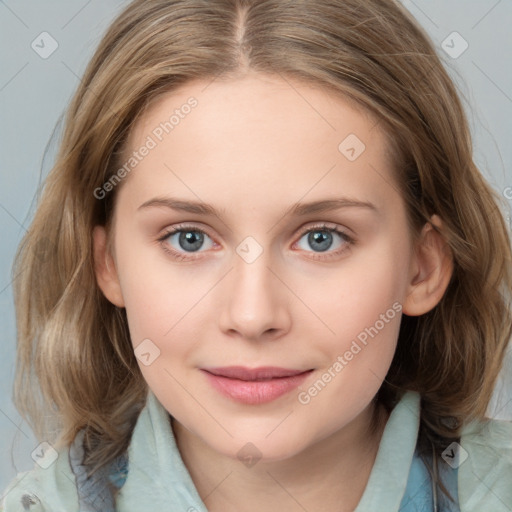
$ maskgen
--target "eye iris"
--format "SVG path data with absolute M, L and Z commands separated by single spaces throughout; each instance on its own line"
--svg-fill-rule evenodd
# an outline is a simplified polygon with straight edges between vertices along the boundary
M 204 236 L 202 233 L 191 231 L 188 231 L 180 233 L 179 238 L 179 244 L 184 250 L 191 249 L 194 251 L 200 248 L 203 242 Z M 185 243 L 194 245 L 192 247 L 184 247 Z
M 332 234 L 328 232 L 324 231 L 312 231 L 308 236 L 308 243 L 315 249 L 315 244 L 319 243 L 321 246 L 316 248 L 321 252 L 328 250 L 331 245 L 332 241 Z

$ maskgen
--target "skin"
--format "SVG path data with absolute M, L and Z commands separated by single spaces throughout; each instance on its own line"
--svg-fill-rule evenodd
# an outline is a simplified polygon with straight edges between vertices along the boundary
M 395 352 L 401 313 L 396 314 L 308 404 L 300 404 L 297 389 L 269 403 L 256 405 L 240 404 L 218 393 L 207 381 L 200 367 L 240 365 L 252 367 L 271 365 L 313 371 L 301 387 L 305 391 L 350 348 L 352 341 L 398 301 L 407 315 L 420 315 L 432 309 L 442 297 L 454 267 L 441 235 L 427 223 L 416 243 L 408 228 L 405 204 L 396 187 L 386 136 L 375 119 L 346 100 L 301 82 L 253 73 L 237 79 L 191 82 L 155 101 L 134 126 L 123 155 L 128 158 L 171 113 L 193 95 L 199 103 L 135 168 L 116 191 L 111 253 L 107 249 L 108 233 L 99 225 L 93 231 L 98 286 L 113 304 L 126 308 L 133 347 L 150 338 L 161 354 L 148 367 L 138 362 L 149 387 L 173 418 L 171 423 L 184 461 L 209 511 L 347 511 L 355 509 L 367 484 L 388 415 L 378 408 L 379 426 L 373 437 L 368 430 L 375 404 L 372 400 L 382 383 Z M 374 204 L 376 210 L 355 206 L 298 217 L 288 212 L 296 203 L 343 197 Z M 218 210 L 218 216 L 176 211 L 165 207 L 137 208 L 148 200 L 164 196 L 209 203 Z M 159 243 L 158 238 L 182 222 L 207 231 L 203 244 L 196 252 L 174 235 Z M 334 232 L 329 249 L 322 252 L 306 235 L 324 222 L 347 233 L 355 240 L 352 244 Z M 351 162 L 337 148 L 350 133 L 366 144 L 365 152 Z M 250 264 L 236 253 L 240 243 L 250 235 L 264 251 Z M 250 441 L 262 456 L 256 464 L 247 468 L 236 455 Z M 180 261 L 164 250 L 173 249 L 189 259 Z M 442 231 L 442 223 L 435 215 L 431 221 Z

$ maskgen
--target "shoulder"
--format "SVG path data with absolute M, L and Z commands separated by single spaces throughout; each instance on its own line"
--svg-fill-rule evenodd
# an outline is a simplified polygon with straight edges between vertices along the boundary
M 5 512 L 78 512 L 78 501 L 75 480 L 69 464 L 69 447 L 65 447 L 57 451 L 49 446 L 42 450 L 41 460 L 35 464 L 33 469 L 18 474 L 3 491 L 1 496 L 0 511 Z
M 84 430 L 78 432 L 72 444 L 57 451 L 48 444 L 44 446 L 33 470 L 19 473 L 9 485 L 2 495 L 0 507 L 0 512 L 74 512 L 81 510 L 96 510 L 100 505 L 102 512 L 113 512 L 115 506 L 111 489 L 107 484 L 108 478 L 113 487 L 118 489 L 123 486 L 128 470 L 128 460 L 126 454 L 121 455 L 110 464 L 101 469 L 94 477 L 89 477 L 87 473 L 87 467 L 82 464 L 84 455 L 83 444 Z
M 510 506 L 512 502 L 512 421 L 492 419 L 486 419 L 472 422 L 464 427 L 461 434 L 460 445 L 455 447 L 458 451 L 459 497 L 461 512 L 476 512 L 482 510 L 492 510 L 496 512 L 510 512 Z

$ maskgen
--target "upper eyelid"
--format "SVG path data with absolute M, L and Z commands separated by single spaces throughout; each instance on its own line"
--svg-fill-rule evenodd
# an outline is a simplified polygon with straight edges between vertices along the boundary
M 344 227 L 341 227 L 335 223 L 324 221 L 313 222 L 313 225 L 308 225 L 299 229 L 294 232 L 295 236 L 303 236 L 309 232 L 315 230 L 338 231 L 337 235 L 344 236 L 349 240 L 353 241 L 355 237 L 352 235 L 351 230 Z M 200 227 L 193 224 L 188 224 L 184 223 L 173 226 L 166 229 L 160 239 L 164 239 L 178 232 L 187 231 L 195 231 L 202 232 L 207 235 L 216 243 L 213 236 L 209 232 L 207 228 Z

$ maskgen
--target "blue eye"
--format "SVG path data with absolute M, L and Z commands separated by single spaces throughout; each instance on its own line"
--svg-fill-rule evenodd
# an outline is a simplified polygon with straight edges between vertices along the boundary
M 202 230 L 194 227 L 180 226 L 168 232 L 158 240 L 162 242 L 170 240 L 177 237 L 176 241 L 180 250 L 193 253 L 198 251 L 204 243 L 205 237 L 211 238 Z M 171 252 L 180 252 L 173 248 Z
M 192 260 L 196 258 L 193 254 L 199 252 L 202 247 L 203 249 L 206 237 L 210 240 L 210 246 L 205 249 L 212 248 L 214 244 L 208 234 L 203 230 L 193 226 L 179 225 L 166 232 L 158 241 L 162 244 L 164 250 L 170 254 L 174 258 L 180 260 Z M 342 231 L 334 227 L 329 227 L 325 225 L 321 225 L 303 231 L 299 240 L 296 245 L 300 246 L 300 242 L 305 238 L 307 243 L 314 251 L 310 251 L 306 248 L 300 247 L 304 251 L 311 252 L 316 255 L 314 259 L 326 259 L 332 257 L 338 256 L 347 249 L 354 243 L 354 239 Z M 335 238 L 339 239 L 337 245 Z M 322 253 L 328 253 L 323 257 Z M 332 244 L 336 244 L 335 248 Z
M 333 249 L 336 256 L 353 243 L 353 239 L 345 233 L 335 228 L 331 228 L 323 225 L 308 229 L 308 230 L 303 233 L 298 243 L 299 246 L 301 240 L 305 238 L 308 245 L 314 249 L 313 253 L 321 253 Z M 341 239 L 338 243 L 336 247 L 332 247 L 336 238 Z M 329 254 L 329 257 L 332 253 L 332 250 Z M 307 250 L 303 247 L 300 248 Z

